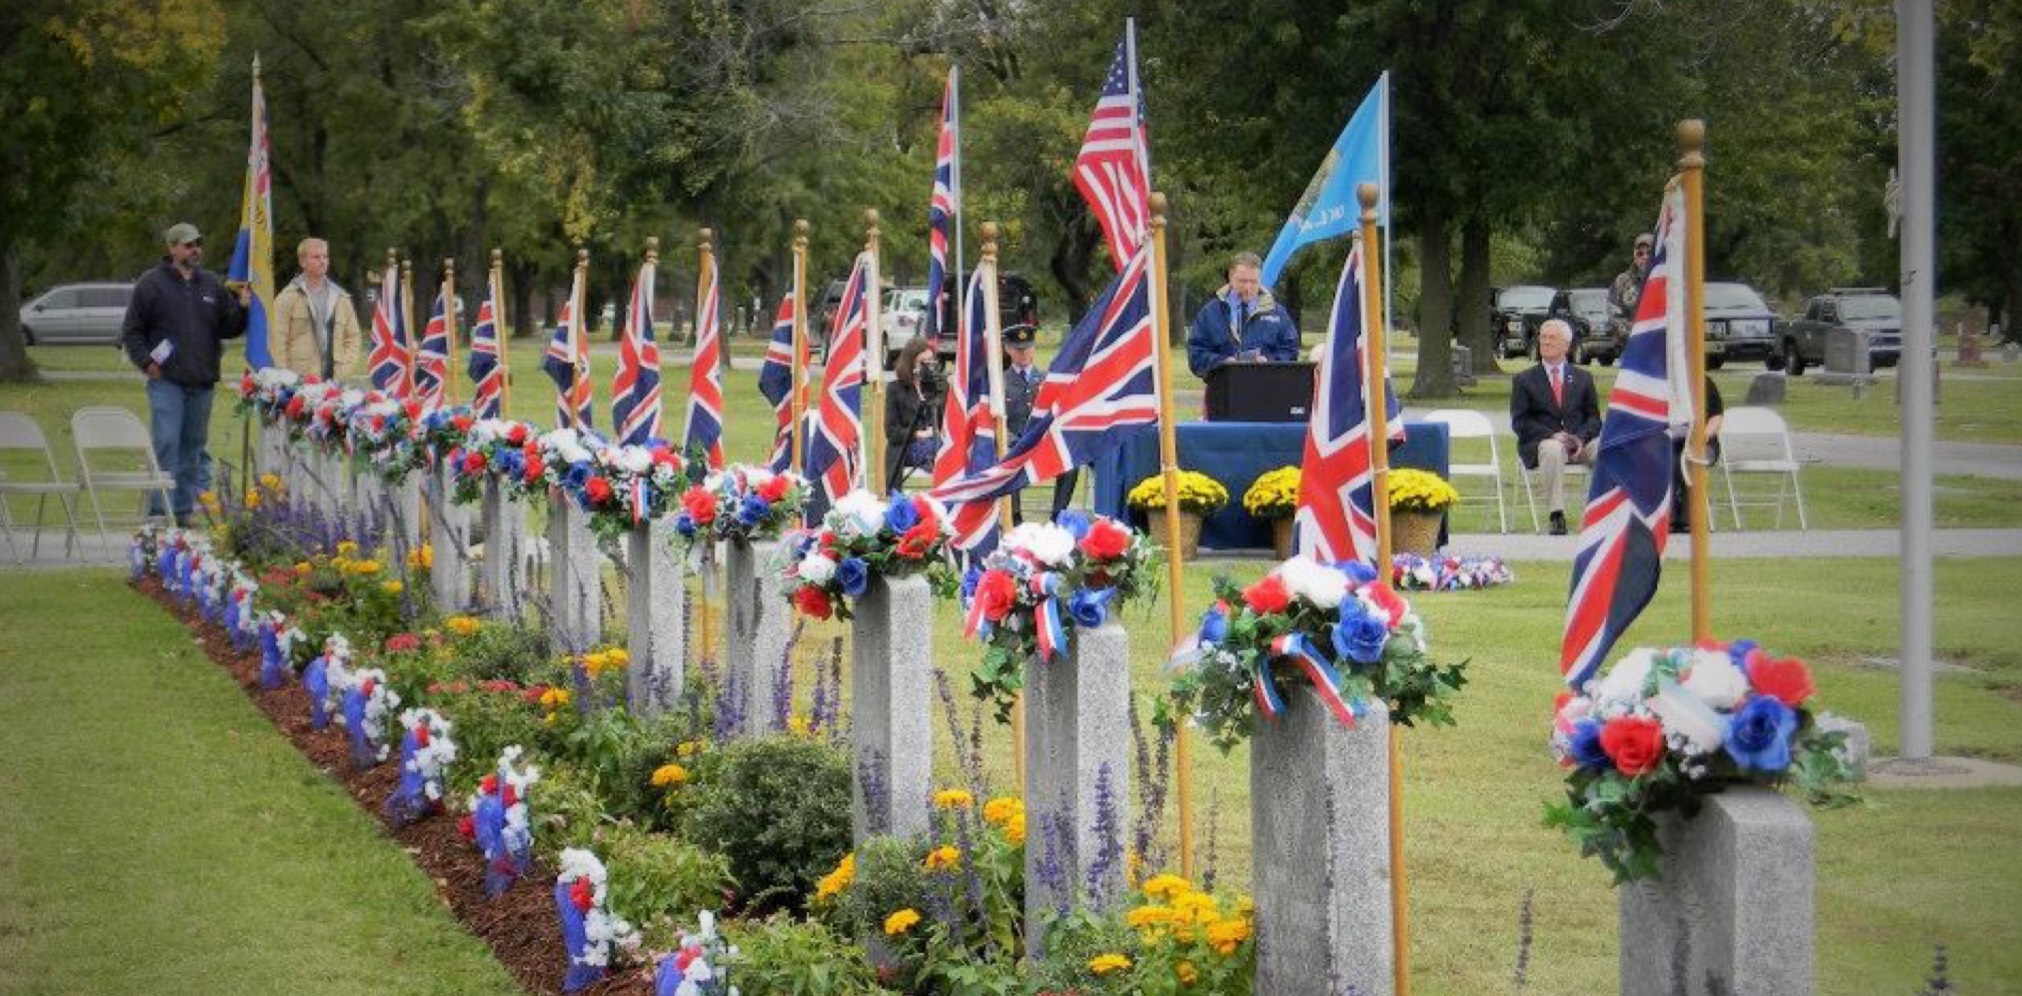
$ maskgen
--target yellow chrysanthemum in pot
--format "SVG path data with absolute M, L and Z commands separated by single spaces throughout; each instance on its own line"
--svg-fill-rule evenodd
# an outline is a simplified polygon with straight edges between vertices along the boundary
M 1203 515 L 1209 514 L 1227 504 L 1229 497 L 1227 489 L 1217 481 L 1200 472 L 1183 470 L 1178 473 L 1178 505 L 1183 510 Z M 1127 494 L 1127 502 L 1131 507 L 1146 510 L 1163 509 L 1165 505 L 1164 481 L 1160 474 L 1144 479 Z
M 1243 506 L 1252 517 L 1263 519 L 1287 518 L 1295 513 L 1300 495 L 1301 469 L 1296 466 L 1283 466 L 1259 476 L 1246 491 L 1243 498 Z

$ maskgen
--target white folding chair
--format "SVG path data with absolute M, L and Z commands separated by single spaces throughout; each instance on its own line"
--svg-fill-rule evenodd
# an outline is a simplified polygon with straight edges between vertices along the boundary
M 105 516 L 98 495 L 99 490 L 127 491 L 160 494 L 165 515 L 172 514 L 175 479 L 158 465 L 148 429 L 132 411 L 119 407 L 95 406 L 80 409 L 72 415 L 73 442 L 77 453 L 79 481 L 91 505 L 101 538 L 108 536 Z M 108 470 L 94 467 L 91 462 L 91 451 L 135 451 L 139 451 L 140 459 L 126 466 L 138 465 L 139 469 Z
M 1776 515 L 1776 528 L 1781 528 L 1784 504 L 1787 499 L 1794 502 L 1801 530 L 1808 530 L 1808 521 L 1799 483 L 1800 464 L 1795 456 L 1785 421 L 1775 410 L 1765 407 L 1746 406 L 1725 409 L 1719 436 L 1722 448 L 1720 464 L 1727 487 L 1731 514 L 1736 528 L 1743 528 L 1741 510 L 1743 506 L 1774 508 Z M 1776 491 L 1745 491 L 1736 487 L 1736 477 L 1769 476 L 1776 478 Z
M 1504 493 L 1504 474 L 1496 430 L 1488 416 L 1479 411 L 1467 409 L 1442 409 L 1429 412 L 1422 416 L 1423 421 L 1441 423 L 1447 426 L 1450 446 L 1456 446 L 1461 440 L 1486 440 L 1488 462 L 1457 462 L 1450 459 L 1448 470 L 1450 478 L 1469 477 L 1487 479 L 1495 490 L 1492 497 L 1469 493 L 1466 489 L 1461 489 L 1461 505 L 1477 504 L 1494 507 L 1500 532 L 1507 534 L 1509 530 Z
M 1592 470 L 1589 464 L 1568 462 L 1564 469 L 1565 483 L 1575 487 L 1573 507 L 1573 512 L 1569 517 L 1569 527 L 1577 531 L 1582 514 L 1586 485 L 1582 483 Z M 1538 495 L 1543 485 L 1534 483 L 1534 478 L 1539 472 L 1535 469 L 1524 466 L 1519 457 L 1518 470 L 1535 531 L 1543 531 L 1538 506 Z
M 39 556 L 39 546 L 48 497 L 56 497 L 64 517 L 65 533 L 65 558 L 69 557 L 79 544 L 73 499 L 79 490 L 78 485 L 62 480 L 46 437 L 37 422 L 26 413 L 0 412 L 0 449 L 40 454 L 46 477 L 39 479 L 11 479 L 0 473 L 0 527 L 17 564 L 23 563 L 14 533 L 14 522 L 8 504 L 9 495 L 34 496 L 37 500 L 30 559 Z

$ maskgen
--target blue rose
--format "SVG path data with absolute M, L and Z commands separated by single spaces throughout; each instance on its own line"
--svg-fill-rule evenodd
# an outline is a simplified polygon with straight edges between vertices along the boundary
M 1728 732 L 1723 745 L 1730 757 L 1742 768 L 1769 773 L 1781 772 L 1790 765 L 1790 742 L 1799 724 L 1795 711 L 1773 697 L 1758 695 L 1747 701 L 1731 718 Z
M 563 477 L 563 486 L 572 491 L 582 489 L 593 474 L 592 468 L 587 462 L 579 461 L 569 465 Z
M 1358 560 L 1350 560 L 1333 565 L 1349 578 L 1352 586 L 1359 586 L 1374 581 L 1377 575 L 1375 569 L 1365 562 Z
M 674 520 L 674 528 L 683 537 L 692 539 L 697 534 L 697 528 L 693 519 L 686 511 L 677 514 Z
M 816 544 L 816 537 L 814 533 L 808 530 L 797 529 L 787 534 L 785 539 L 794 562 L 804 559 Z
M 1069 599 L 1068 614 L 1077 627 L 1094 628 L 1102 625 L 1106 617 L 1108 605 L 1115 595 L 1114 587 L 1084 588 L 1076 591 Z
M 845 557 L 838 563 L 835 573 L 835 579 L 845 594 L 851 597 L 860 597 L 868 587 L 869 574 L 867 565 L 862 559 L 855 557 Z
M 1342 602 L 1341 618 L 1332 630 L 1331 636 L 1336 655 L 1364 665 L 1374 664 L 1381 660 L 1389 635 L 1387 621 L 1369 613 L 1354 598 Z
M 983 572 L 980 566 L 972 564 L 963 575 L 960 590 L 960 594 L 964 605 L 968 604 L 973 597 Z
M 1228 617 L 1218 608 L 1211 608 L 1202 614 L 1198 637 L 1201 643 L 1217 644 L 1226 640 L 1228 634 L 1229 622 Z
M 895 534 L 902 534 L 911 529 L 921 520 L 911 500 L 900 493 L 894 491 L 885 518 L 885 528 Z
M 1074 509 L 1063 509 L 1055 518 L 1055 523 L 1070 533 L 1077 544 L 1085 537 L 1091 526 L 1091 520 L 1087 513 Z
M 1572 758 L 1580 768 L 1592 771 L 1607 770 L 1613 763 L 1601 745 L 1602 722 L 1590 717 L 1577 721 L 1569 737 L 1569 748 Z
M 764 518 L 771 506 L 762 498 L 754 494 L 745 495 L 737 510 L 736 517 L 742 526 L 749 528 L 757 526 Z
M 523 452 L 517 449 L 502 448 L 496 451 L 494 466 L 503 476 L 516 481 L 524 476 L 525 463 Z
M 1747 657 L 1750 652 L 1760 647 L 1756 640 L 1742 638 L 1730 644 L 1727 651 L 1734 666 L 1746 673 L 1747 669 Z

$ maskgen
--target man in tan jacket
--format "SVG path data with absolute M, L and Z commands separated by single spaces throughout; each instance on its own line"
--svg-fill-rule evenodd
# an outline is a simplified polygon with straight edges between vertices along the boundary
M 297 247 L 301 272 L 277 295 L 271 347 L 275 365 L 326 380 L 356 380 L 361 374 L 362 334 L 350 294 L 329 277 L 329 249 L 324 239 L 306 238 Z

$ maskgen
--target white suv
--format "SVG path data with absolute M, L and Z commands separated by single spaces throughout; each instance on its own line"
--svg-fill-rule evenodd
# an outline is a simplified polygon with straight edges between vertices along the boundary
M 112 344 L 117 342 L 133 287 L 130 283 L 106 283 L 60 284 L 24 304 L 18 312 L 27 344 L 62 343 Z

